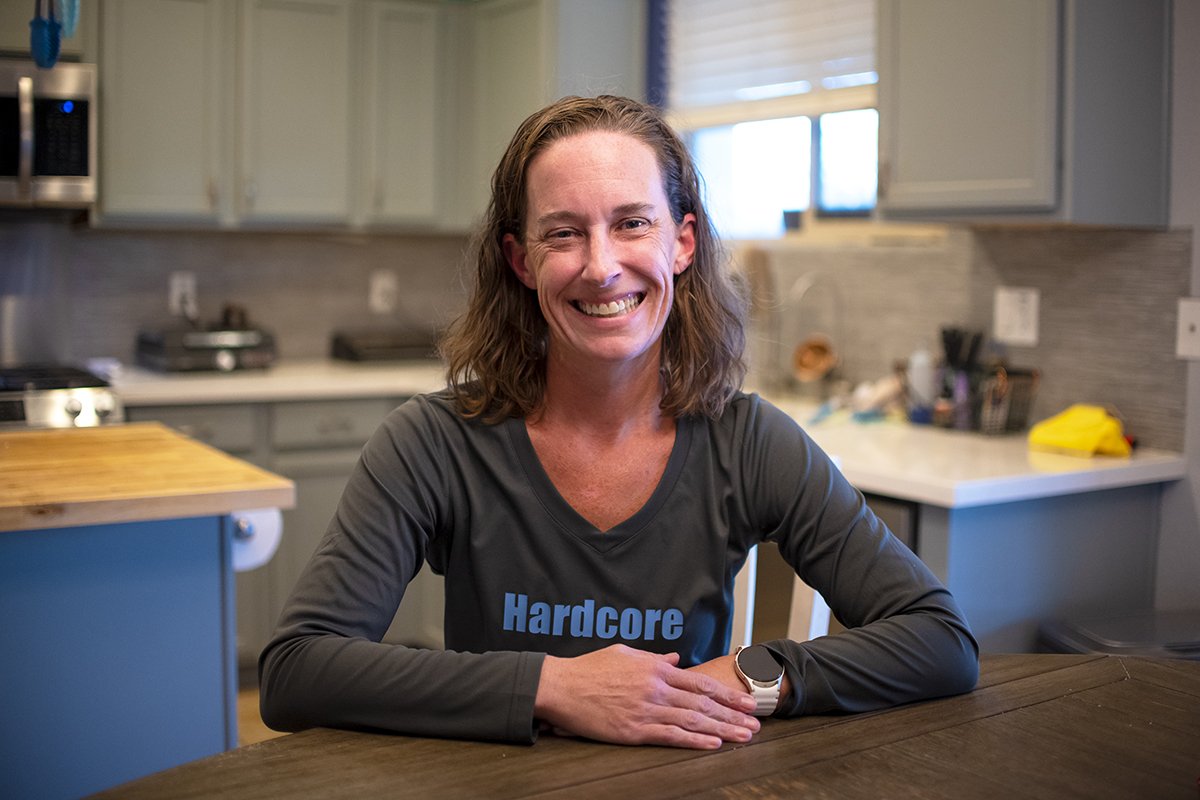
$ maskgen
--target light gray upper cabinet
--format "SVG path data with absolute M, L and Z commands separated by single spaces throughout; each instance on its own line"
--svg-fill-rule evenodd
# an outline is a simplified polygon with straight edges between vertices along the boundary
M 596 3 L 591 0 L 483 0 L 471 3 L 391 0 L 108 0 L 102 5 L 101 201 L 94 217 L 101 224 L 179 223 L 207 227 L 318 227 L 462 232 L 471 228 L 486 207 L 491 173 L 519 122 L 542 105 L 567 93 L 643 93 L 644 0 Z
M 237 118 L 239 134 L 238 185 L 235 197 L 239 218 L 248 223 L 299 222 L 345 224 L 350 221 L 351 191 L 351 130 L 357 127 L 352 120 L 351 3 L 347 0 L 252 0 L 241 7 L 239 93 L 241 104 Z
M 443 48 L 438 5 L 426 2 L 327 0 L 107 0 L 103 7 L 101 70 L 103 80 L 101 149 L 104 179 L 96 218 L 102 223 L 179 223 L 213 227 L 369 227 L 433 223 L 441 207 L 437 171 L 443 160 L 438 69 Z
M 1160 227 L 1167 223 L 1169 150 L 1169 4 L 1163 0 L 1004 0 L 879 0 L 880 211 L 885 217 L 985 221 L 1022 221 Z
M 492 174 L 516 129 L 527 116 L 560 96 L 611 93 L 640 97 L 644 95 L 645 4 L 639 0 L 596 2 L 592 0 L 485 0 L 472 4 L 464 18 L 459 55 L 467 88 L 462 118 L 469 133 L 462 141 L 466 171 L 461 177 L 456 212 L 459 223 L 467 225 L 486 209 Z
M 438 7 L 423 3 L 401 2 L 371 2 L 366 13 L 364 84 L 366 90 L 361 137 L 361 204 L 357 211 L 359 222 L 368 226 L 437 224 L 446 200 L 447 187 L 440 178 L 446 168 L 446 149 L 443 143 L 445 90 L 441 77 L 444 48 L 442 13 Z
M 225 0 L 107 0 L 103 6 L 99 73 L 101 77 L 101 116 L 100 151 L 102 170 L 98 218 L 148 217 L 216 222 L 221 218 L 231 219 L 232 148 L 225 135 L 232 111 L 225 99 L 233 93 L 233 56 L 227 41 L 234 11 Z

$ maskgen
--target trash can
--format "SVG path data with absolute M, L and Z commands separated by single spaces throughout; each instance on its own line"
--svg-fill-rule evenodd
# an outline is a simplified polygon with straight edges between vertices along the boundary
M 1048 622 L 1039 627 L 1038 646 L 1040 652 L 1057 653 L 1092 653 L 1194 660 L 1200 660 L 1200 610 L 1192 611 L 1150 611 L 1119 615 L 1100 616 Z

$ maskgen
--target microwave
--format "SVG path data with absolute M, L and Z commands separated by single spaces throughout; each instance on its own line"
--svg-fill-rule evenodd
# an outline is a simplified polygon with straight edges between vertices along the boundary
M 94 203 L 96 195 L 97 149 L 97 118 L 96 69 L 94 65 L 62 62 L 49 69 L 38 68 L 32 61 L 0 59 L 0 206 L 86 208 Z

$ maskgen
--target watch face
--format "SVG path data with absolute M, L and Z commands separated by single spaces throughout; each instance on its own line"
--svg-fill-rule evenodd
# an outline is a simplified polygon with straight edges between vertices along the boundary
M 756 645 L 741 650 L 737 655 L 737 663 L 743 673 L 752 680 L 763 682 L 772 682 L 780 678 L 783 673 L 783 668 L 775 659 L 768 649 L 760 645 Z

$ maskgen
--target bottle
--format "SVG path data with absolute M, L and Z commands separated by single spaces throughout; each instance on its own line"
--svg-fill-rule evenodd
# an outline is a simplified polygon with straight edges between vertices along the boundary
M 914 423 L 927 424 L 931 422 L 934 402 L 937 395 L 937 375 L 932 356 L 924 346 L 919 346 L 908 359 L 907 373 L 909 418 Z

